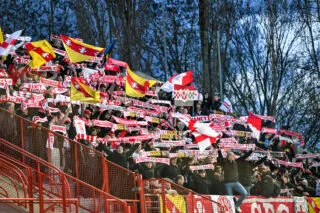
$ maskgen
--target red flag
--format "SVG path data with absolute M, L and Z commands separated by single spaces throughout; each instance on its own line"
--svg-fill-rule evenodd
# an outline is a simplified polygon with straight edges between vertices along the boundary
M 161 88 L 163 91 L 168 92 L 172 92 L 174 88 L 174 84 L 175 85 L 185 86 L 193 82 L 193 72 L 192 70 L 190 71 L 172 76 Z
M 262 119 L 257 116 L 251 112 L 249 110 L 248 115 L 248 119 L 247 121 L 250 128 L 253 132 L 253 136 L 258 139 L 259 139 L 261 128 L 262 130 Z

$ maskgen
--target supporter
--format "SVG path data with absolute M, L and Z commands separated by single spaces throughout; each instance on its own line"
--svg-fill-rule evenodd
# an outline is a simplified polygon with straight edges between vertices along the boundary
M 179 194 L 177 192 L 177 191 L 171 188 L 171 183 L 173 183 L 173 182 L 172 180 L 168 178 L 164 178 L 164 189 L 166 194 L 175 195 Z
M 220 97 L 218 94 L 216 94 L 213 99 L 213 102 L 210 108 L 211 111 L 219 111 L 221 106 L 221 102 Z
M 210 194 L 210 183 L 206 176 L 206 171 L 204 170 L 199 170 L 198 173 L 193 175 L 194 185 L 194 191 L 200 194 Z
M 138 164 L 138 172 L 142 174 L 142 178 L 145 179 L 155 178 L 155 171 L 154 166 L 152 162 L 148 162 L 144 163 L 142 165 Z
M 266 155 L 263 159 L 262 157 L 259 161 L 246 161 L 244 157 L 240 159 L 237 161 L 238 165 L 239 181 L 247 191 L 248 195 L 250 195 L 250 193 L 252 185 L 252 180 L 251 178 L 253 174 L 253 169 L 265 161 L 266 161 L 267 157 Z M 252 150 L 245 154 L 245 157 L 251 155 L 253 151 Z
M 236 210 L 239 212 L 242 212 L 240 208 L 240 206 L 244 199 L 247 197 L 248 193 L 244 187 L 239 183 L 239 178 L 237 162 L 235 159 L 234 153 L 232 152 L 228 152 L 227 155 L 227 159 L 224 159 L 222 155 L 221 151 L 219 148 L 218 155 L 219 153 L 218 159 L 218 163 L 221 163 L 223 167 L 224 171 L 224 178 L 226 194 L 229 195 L 233 195 L 233 191 L 234 191 L 238 192 L 241 196 L 235 203 Z M 239 160 L 247 158 L 249 155 L 247 154 L 242 156 Z
M 128 160 L 129 158 L 135 150 L 139 145 L 140 144 L 135 144 L 129 151 L 125 152 L 124 153 L 124 148 L 122 144 L 121 144 L 116 147 L 115 151 L 112 152 L 109 148 L 107 148 L 108 160 L 125 168 L 128 168 Z
M 186 187 L 192 189 L 192 188 L 194 185 L 192 178 L 193 173 L 192 172 L 190 169 L 190 166 L 194 165 L 195 162 L 193 158 L 188 158 L 186 164 L 183 166 L 181 171 L 184 177 L 185 181 L 185 183 Z
M 223 175 L 222 167 L 220 166 L 216 166 L 214 170 L 212 171 L 213 173 L 210 180 L 211 184 L 210 189 L 210 194 L 219 195 L 224 195 L 225 193 L 224 182 L 223 178 L 224 174 Z
M 185 180 L 183 175 L 178 175 L 175 179 L 175 183 L 181 186 L 185 186 Z
M 276 180 L 271 177 L 271 173 L 268 167 L 266 166 L 262 166 L 259 171 L 261 175 L 261 195 L 266 196 L 264 197 L 269 197 L 274 196 L 275 184 L 274 185 L 275 181 Z
M 179 175 L 181 175 L 181 171 L 178 165 L 177 164 L 177 158 L 170 158 L 170 165 L 166 165 L 162 167 L 161 176 L 162 177 L 167 178 L 171 178 L 169 179 L 173 180 Z
M 212 102 L 212 97 L 210 97 L 208 92 L 205 92 L 203 96 L 203 102 L 202 100 L 201 110 L 203 114 L 204 115 L 208 115 L 210 114 L 210 110 Z

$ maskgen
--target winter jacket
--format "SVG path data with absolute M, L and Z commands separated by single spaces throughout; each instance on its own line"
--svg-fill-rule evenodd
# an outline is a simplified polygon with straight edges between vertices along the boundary
M 247 153 L 236 160 L 232 161 L 227 160 L 229 159 L 224 159 L 220 150 L 218 152 L 218 163 L 221 163 L 223 167 L 224 171 L 224 182 L 227 183 L 231 182 L 235 182 L 239 181 L 238 165 L 237 162 L 243 160 L 245 160 L 252 152 L 253 151 L 247 152 Z
M 252 182 L 251 175 L 252 177 L 253 173 L 252 169 L 264 162 L 267 158 L 266 156 L 258 161 L 254 162 L 253 161 L 239 160 L 238 163 L 239 181 L 243 186 L 251 186 Z

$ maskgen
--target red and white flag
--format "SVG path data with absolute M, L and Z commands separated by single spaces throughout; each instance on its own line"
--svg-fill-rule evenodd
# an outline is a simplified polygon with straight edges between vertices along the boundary
M 231 113 L 233 112 L 232 107 L 232 105 L 230 101 L 227 97 L 224 97 L 224 100 L 221 105 L 220 108 L 222 111 Z
M 248 118 L 247 121 L 249 126 L 253 133 L 252 135 L 253 137 L 258 139 L 259 141 L 260 137 L 260 133 L 262 128 L 262 119 L 257 116 L 251 112 L 249 110 L 248 114 Z
M 22 31 L 23 30 L 18 30 L 20 31 L 17 31 L 11 34 L 0 46 L 0 55 L 2 55 L 7 56 L 10 52 L 14 46 L 15 43 L 20 35 L 21 35 Z
M 175 114 L 174 117 L 176 117 L 180 119 L 180 121 L 186 124 L 191 132 L 195 138 L 195 140 L 199 147 L 199 150 L 202 151 L 211 146 L 211 144 L 216 143 L 218 139 L 222 136 L 222 134 L 217 132 L 211 127 L 210 128 L 210 123 L 203 123 L 197 122 L 184 115 L 179 114 Z
M 179 74 L 177 74 L 171 77 L 161 88 L 163 91 L 168 92 L 172 92 L 174 88 L 174 85 L 178 85 L 183 86 L 187 85 L 193 82 L 193 70 L 184 73 Z

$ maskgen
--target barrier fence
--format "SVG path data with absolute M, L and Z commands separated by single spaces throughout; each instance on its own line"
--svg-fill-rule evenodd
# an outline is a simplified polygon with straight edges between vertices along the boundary
M 210 196 L 202 195 L 195 192 L 177 184 L 173 182 L 163 179 L 147 179 L 143 181 L 144 186 L 143 190 L 145 194 L 145 211 L 148 213 L 152 213 L 179 212 L 203 212 L 197 210 L 200 204 L 205 209 L 212 209 L 212 207 L 215 207 L 217 213 L 222 213 L 226 212 L 226 206 L 223 205 L 214 200 L 212 200 Z M 211 212 L 209 211 L 202 211 L 205 212 Z
M 68 138 L 60 132 L 53 132 L 43 126 L 34 124 L 30 121 L 19 116 L 11 113 L 0 107 L 0 128 L 0 137 L 38 157 L 52 164 L 67 174 L 86 183 L 117 197 L 128 201 L 129 205 L 136 209 L 138 208 L 137 203 L 141 202 L 142 196 L 139 196 L 139 183 L 142 184 L 139 180 L 141 178 L 139 174 L 134 173 L 106 160 L 104 154 L 72 140 Z M 18 159 L 25 163 L 26 161 L 24 156 L 11 150 L 4 150 L 7 148 L 3 146 L 3 151 L 5 151 L 16 159 Z
M 0 176 L 1 180 L 0 193 L 0 203 L 14 203 L 29 210 L 29 212 L 47 212 L 47 211 L 62 212 L 132 212 L 130 208 L 124 200 L 121 200 L 73 177 L 67 174 L 65 174 L 55 167 L 47 162 L 28 153 L 24 150 L 0 138 Z M 15 156 L 19 156 L 18 160 Z

